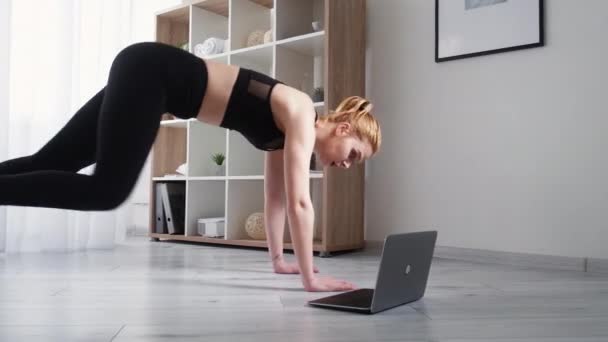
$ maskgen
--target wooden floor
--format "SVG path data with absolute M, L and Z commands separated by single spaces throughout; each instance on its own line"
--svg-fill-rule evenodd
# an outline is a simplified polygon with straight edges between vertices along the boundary
M 608 276 L 564 271 L 552 271 L 434 259 L 426 295 L 420 301 L 372 316 L 338 312 L 306 307 L 305 301 L 321 295 L 302 291 L 298 276 L 272 274 L 265 251 L 255 249 L 203 246 L 188 243 L 154 242 L 140 236 L 111 251 L 0 256 L 0 341 L 286 341 L 291 342 L 310 341 L 450 341 L 533 342 L 608 341 Z M 374 286 L 379 257 L 376 253 L 359 252 L 314 259 L 322 272 L 353 281 L 360 287 Z

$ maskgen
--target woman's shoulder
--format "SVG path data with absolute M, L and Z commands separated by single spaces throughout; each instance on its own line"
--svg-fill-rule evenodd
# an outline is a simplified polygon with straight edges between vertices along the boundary
M 271 96 L 271 105 L 273 110 L 288 118 L 291 116 L 296 116 L 301 117 L 307 114 L 312 114 L 313 118 L 315 115 L 313 100 L 305 93 L 295 88 L 281 83 L 276 85 L 273 90 Z

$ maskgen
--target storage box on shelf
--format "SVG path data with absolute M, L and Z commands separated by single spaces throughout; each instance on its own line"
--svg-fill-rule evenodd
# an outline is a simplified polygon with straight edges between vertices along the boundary
M 214 218 L 198 219 L 198 233 L 203 236 L 210 237 L 223 237 L 225 233 L 225 228 L 224 223 L 225 219 L 223 216 L 218 218 Z
M 315 110 L 321 115 L 329 108 L 334 108 L 345 96 L 364 95 L 365 38 L 365 0 L 189 0 L 184 4 L 156 13 L 156 37 L 158 41 L 185 48 L 199 57 L 252 69 L 276 78 L 289 85 L 305 92 L 315 99 Z M 249 236 L 245 228 L 245 222 L 252 213 L 264 211 L 264 152 L 255 149 L 239 133 L 208 125 L 196 120 L 178 120 L 167 115 L 161 126 L 152 154 L 152 183 L 163 181 L 180 181 L 186 184 L 185 228 L 183 235 L 154 234 L 154 186 L 151 192 L 151 237 L 155 239 L 181 240 L 258 247 L 267 247 L 266 240 L 256 240 Z M 324 168 L 318 165 L 310 174 L 310 190 L 315 209 L 314 250 L 326 254 L 333 251 L 363 248 L 363 165 L 354 165 L 348 170 Z M 200 234 L 199 219 L 223 220 L 224 234 L 220 237 L 205 237 Z M 222 152 L 226 157 L 223 171 L 219 173 L 212 165 L 211 155 Z M 292 249 L 289 230 L 285 229 L 285 248 Z M 177 167 L 186 163 L 186 174 L 175 176 Z M 226 42 L 222 49 L 208 49 L 212 41 L 219 44 Z

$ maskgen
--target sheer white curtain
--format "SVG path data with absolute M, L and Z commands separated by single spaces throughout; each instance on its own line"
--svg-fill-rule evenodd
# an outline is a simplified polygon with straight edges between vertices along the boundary
M 0 113 L 1 122 L 8 125 L 8 146 L 6 160 L 34 153 L 56 134 L 78 109 L 106 83 L 110 65 L 115 55 L 130 42 L 131 1 L 117 0 L 38 0 L 34 1 L 11 1 L 10 50 L 10 89 L 8 113 Z M 6 206 L 6 232 L 4 249 L 7 253 L 76 250 L 91 248 L 110 248 L 125 238 L 127 225 L 130 219 L 128 201 L 115 211 L 86 212 L 82 211 Z M 93 165 L 79 172 L 92 173 Z
M 10 6 L 11 2 L 8 0 L 0 0 L 0 122 L 6 123 L 9 106 L 8 102 L 9 92 L 9 55 L 10 35 L 9 31 L 10 27 Z M 6 159 L 7 153 L 8 129 L 7 124 L 0 124 L 0 160 Z M 5 234 L 6 209 L 0 205 L 0 255 L 4 249 Z

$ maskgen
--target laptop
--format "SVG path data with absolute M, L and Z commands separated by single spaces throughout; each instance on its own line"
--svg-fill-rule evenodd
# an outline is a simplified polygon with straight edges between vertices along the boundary
M 385 238 L 375 289 L 359 289 L 309 301 L 308 304 L 312 306 L 330 309 L 372 314 L 405 304 L 416 301 L 424 296 L 437 236 L 437 231 L 424 231 L 411 233 L 389 235 Z

